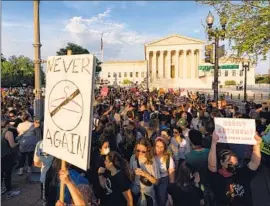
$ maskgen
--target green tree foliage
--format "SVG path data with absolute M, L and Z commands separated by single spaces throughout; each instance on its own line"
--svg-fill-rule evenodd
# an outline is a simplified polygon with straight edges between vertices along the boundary
M 72 54 L 74 55 L 79 54 L 90 54 L 90 52 L 86 49 L 79 45 L 72 43 L 69 42 L 65 48 L 61 48 L 60 50 L 56 52 L 58 56 L 59 55 L 67 55 L 67 50 L 72 50 Z
M 6 60 L 6 59 L 1 52 L 1 62 L 5 62 Z
M 1 61 L 1 79 L 2 87 L 19 87 L 25 84 L 29 86 L 34 86 L 34 64 L 32 60 L 29 58 L 21 55 L 19 56 L 13 56 L 9 57 L 7 61 Z M 41 71 L 41 78 L 43 84 L 44 82 L 44 73 L 42 69 Z
M 128 79 L 124 79 L 123 82 L 124 85 L 127 85 L 132 84 L 132 81 Z
M 67 55 L 67 51 L 70 50 L 72 50 L 72 54 L 74 55 L 79 54 L 90 54 L 90 52 L 86 49 L 79 45 L 72 43 L 69 42 L 65 48 L 61 48 L 60 50 L 56 52 L 58 56 L 59 55 Z M 101 71 L 101 67 L 102 61 L 101 63 L 97 57 L 96 59 L 96 73 L 98 73 Z
M 270 84 L 270 75 L 266 75 L 262 76 L 256 76 L 255 81 L 257 84 Z
M 240 1 L 220 0 L 211 1 L 197 1 L 200 3 L 208 5 L 213 6 L 219 16 L 222 18 L 225 13 L 227 19 L 226 34 L 226 38 L 229 39 L 230 45 L 236 56 L 240 57 L 246 54 L 255 62 L 257 62 L 259 57 L 263 56 L 265 60 L 267 53 L 270 49 L 270 8 L 270 1 L 248 1 L 244 0 Z

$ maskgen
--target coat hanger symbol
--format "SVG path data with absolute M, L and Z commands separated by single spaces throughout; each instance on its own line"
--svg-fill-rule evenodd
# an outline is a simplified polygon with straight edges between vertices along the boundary
M 53 105 L 54 102 L 58 102 L 58 101 L 62 100 L 61 103 L 64 99 L 65 101 L 68 97 L 68 94 L 67 89 L 69 89 L 69 86 L 65 86 L 64 89 L 65 97 L 57 98 L 51 101 L 51 103 L 52 105 L 50 106 L 55 108 L 59 106 Z M 77 113 L 82 113 L 79 111 L 73 110 L 74 109 L 69 109 L 65 107 L 62 107 L 62 109 L 72 112 Z M 80 104 L 73 100 L 71 100 L 71 104 L 72 103 L 81 109 L 78 110 L 80 110 L 82 109 L 82 106 Z

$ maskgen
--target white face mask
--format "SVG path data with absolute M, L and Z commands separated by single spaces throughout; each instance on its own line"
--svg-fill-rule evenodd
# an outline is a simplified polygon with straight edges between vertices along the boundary
M 108 155 L 110 151 L 110 148 L 105 148 L 107 149 L 104 149 L 103 153 L 104 155 Z

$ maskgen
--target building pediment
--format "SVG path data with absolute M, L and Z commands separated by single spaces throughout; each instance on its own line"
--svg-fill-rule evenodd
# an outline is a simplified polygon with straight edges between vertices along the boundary
M 197 39 L 195 39 L 188 37 L 181 36 L 177 34 L 173 34 L 173 35 L 168 36 L 164 38 L 158 40 L 145 44 L 145 46 L 161 46 L 178 45 L 195 44 L 204 44 L 205 42 L 201 40 Z

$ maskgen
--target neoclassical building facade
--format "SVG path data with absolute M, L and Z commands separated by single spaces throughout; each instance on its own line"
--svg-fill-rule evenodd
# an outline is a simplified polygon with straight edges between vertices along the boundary
M 177 34 L 174 34 L 158 40 L 150 42 L 144 45 L 145 60 L 135 61 L 114 61 L 104 62 L 102 65 L 102 71 L 100 75 L 100 79 L 107 80 L 111 84 L 117 82 L 117 84 L 122 85 L 124 79 L 128 79 L 133 82 L 142 83 L 147 76 L 150 87 L 163 88 L 211 88 L 213 79 L 213 65 L 204 62 L 203 57 L 205 42 L 204 41 L 188 37 L 181 36 Z M 233 62 L 228 58 L 223 58 L 220 62 L 220 66 L 219 77 L 220 85 L 225 84 L 225 81 L 229 80 L 233 80 L 239 83 L 244 80 L 242 68 L 242 64 Z M 248 84 L 255 84 L 255 76 L 253 65 L 248 73 Z

